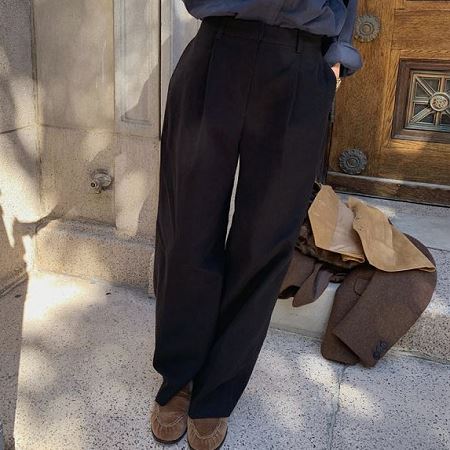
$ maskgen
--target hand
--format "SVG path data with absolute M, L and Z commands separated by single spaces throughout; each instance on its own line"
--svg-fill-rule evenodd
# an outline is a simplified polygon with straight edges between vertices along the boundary
M 341 82 L 341 79 L 339 75 L 340 73 L 340 63 L 337 63 L 332 66 L 331 67 L 335 75 L 337 80 L 336 89 L 336 91 L 339 87 Z
M 337 79 L 339 78 L 340 70 L 340 63 L 337 63 L 332 66 L 331 67 L 333 71 L 334 72 Z

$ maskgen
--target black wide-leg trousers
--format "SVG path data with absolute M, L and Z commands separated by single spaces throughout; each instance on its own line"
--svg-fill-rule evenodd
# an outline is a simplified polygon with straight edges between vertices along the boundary
M 156 298 L 156 341 L 153 365 L 164 378 L 155 400 L 162 405 L 192 379 L 193 389 L 189 414 L 192 418 L 229 416 L 247 384 L 266 335 L 274 306 L 292 255 L 300 225 L 305 216 L 315 177 L 322 155 L 328 116 L 334 96 L 336 81 L 333 72 L 322 56 L 322 37 L 297 30 L 268 25 L 263 22 L 212 16 L 204 19 L 197 34 L 186 47 L 170 80 L 161 141 L 160 183 L 153 282 Z M 232 189 L 239 158 L 239 171 L 234 212 L 228 236 L 227 231 Z

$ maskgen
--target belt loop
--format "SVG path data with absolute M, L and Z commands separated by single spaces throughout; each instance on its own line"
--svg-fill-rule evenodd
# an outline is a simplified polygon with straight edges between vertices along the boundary
M 304 41 L 302 38 L 302 35 L 301 30 L 297 29 L 296 44 L 296 51 L 297 53 L 301 53 L 303 49 Z
M 226 24 L 226 16 L 222 16 L 220 22 L 218 29 L 215 36 L 216 39 L 220 39 L 222 36 L 223 35 Z

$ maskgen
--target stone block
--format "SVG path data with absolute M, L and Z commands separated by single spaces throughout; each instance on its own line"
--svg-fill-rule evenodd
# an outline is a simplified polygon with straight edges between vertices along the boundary
M 155 137 L 159 137 L 160 123 L 160 67 L 159 62 L 160 46 L 160 16 L 159 12 L 160 2 L 144 0 L 115 0 L 114 5 L 115 73 L 115 82 L 116 130 L 124 133 Z
M 162 118 L 165 110 L 167 93 L 170 78 L 177 63 L 184 49 L 188 43 L 195 35 L 199 28 L 201 21 L 194 18 L 187 12 L 183 2 L 175 2 L 171 0 L 161 0 L 161 93 L 162 103 L 161 112 Z
M 115 205 L 116 225 L 118 230 L 130 236 L 142 236 L 154 239 L 158 201 L 159 179 L 159 141 L 154 139 L 125 136 L 117 136 L 117 149 L 115 159 L 115 192 L 114 199 Z
M 55 220 L 42 227 L 38 232 L 36 240 L 36 266 L 39 270 L 55 272 L 86 278 L 92 278 L 105 280 L 118 284 L 123 284 L 148 289 L 148 274 L 150 262 L 153 252 L 152 242 L 143 239 L 131 238 L 117 231 L 111 226 L 89 224 L 75 221 L 64 221 Z
M 39 118 L 40 123 L 47 125 L 88 128 L 97 128 L 114 129 L 114 54 L 113 21 L 113 2 L 109 0 L 98 0 L 94 1 L 84 0 L 35 0 L 35 20 L 38 90 Z
M 114 157 L 116 146 L 115 134 L 105 131 L 89 131 L 48 127 L 41 127 L 40 145 L 41 149 L 42 183 L 42 197 L 46 215 L 76 219 L 88 220 L 111 224 L 115 224 L 114 201 Z M 91 188 L 92 174 L 98 169 L 106 170 L 113 178 L 113 183 L 108 189 L 98 194 Z
M 0 132 L 8 131 L 28 126 L 35 123 L 34 92 L 33 71 L 32 66 L 31 5 L 30 1 L 24 0 L 0 0 L 0 120 Z

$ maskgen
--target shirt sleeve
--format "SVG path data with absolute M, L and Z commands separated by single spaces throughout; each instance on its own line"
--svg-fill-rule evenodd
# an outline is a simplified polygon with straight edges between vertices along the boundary
M 353 31 L 355 23 L 357 11 L 357 0 L 349 0 L 347 8 L 347 13 L 345 22 L 339 36 L 333 37 L 326 53 L 325 54 L 325 59 L 331 66 L 337 63 L 341 63 L 340 76 L 345 77 L 351 75 L 361 68 L 363 64 L 361 56 L 358 50 L 352 45 L 353 37 Z

